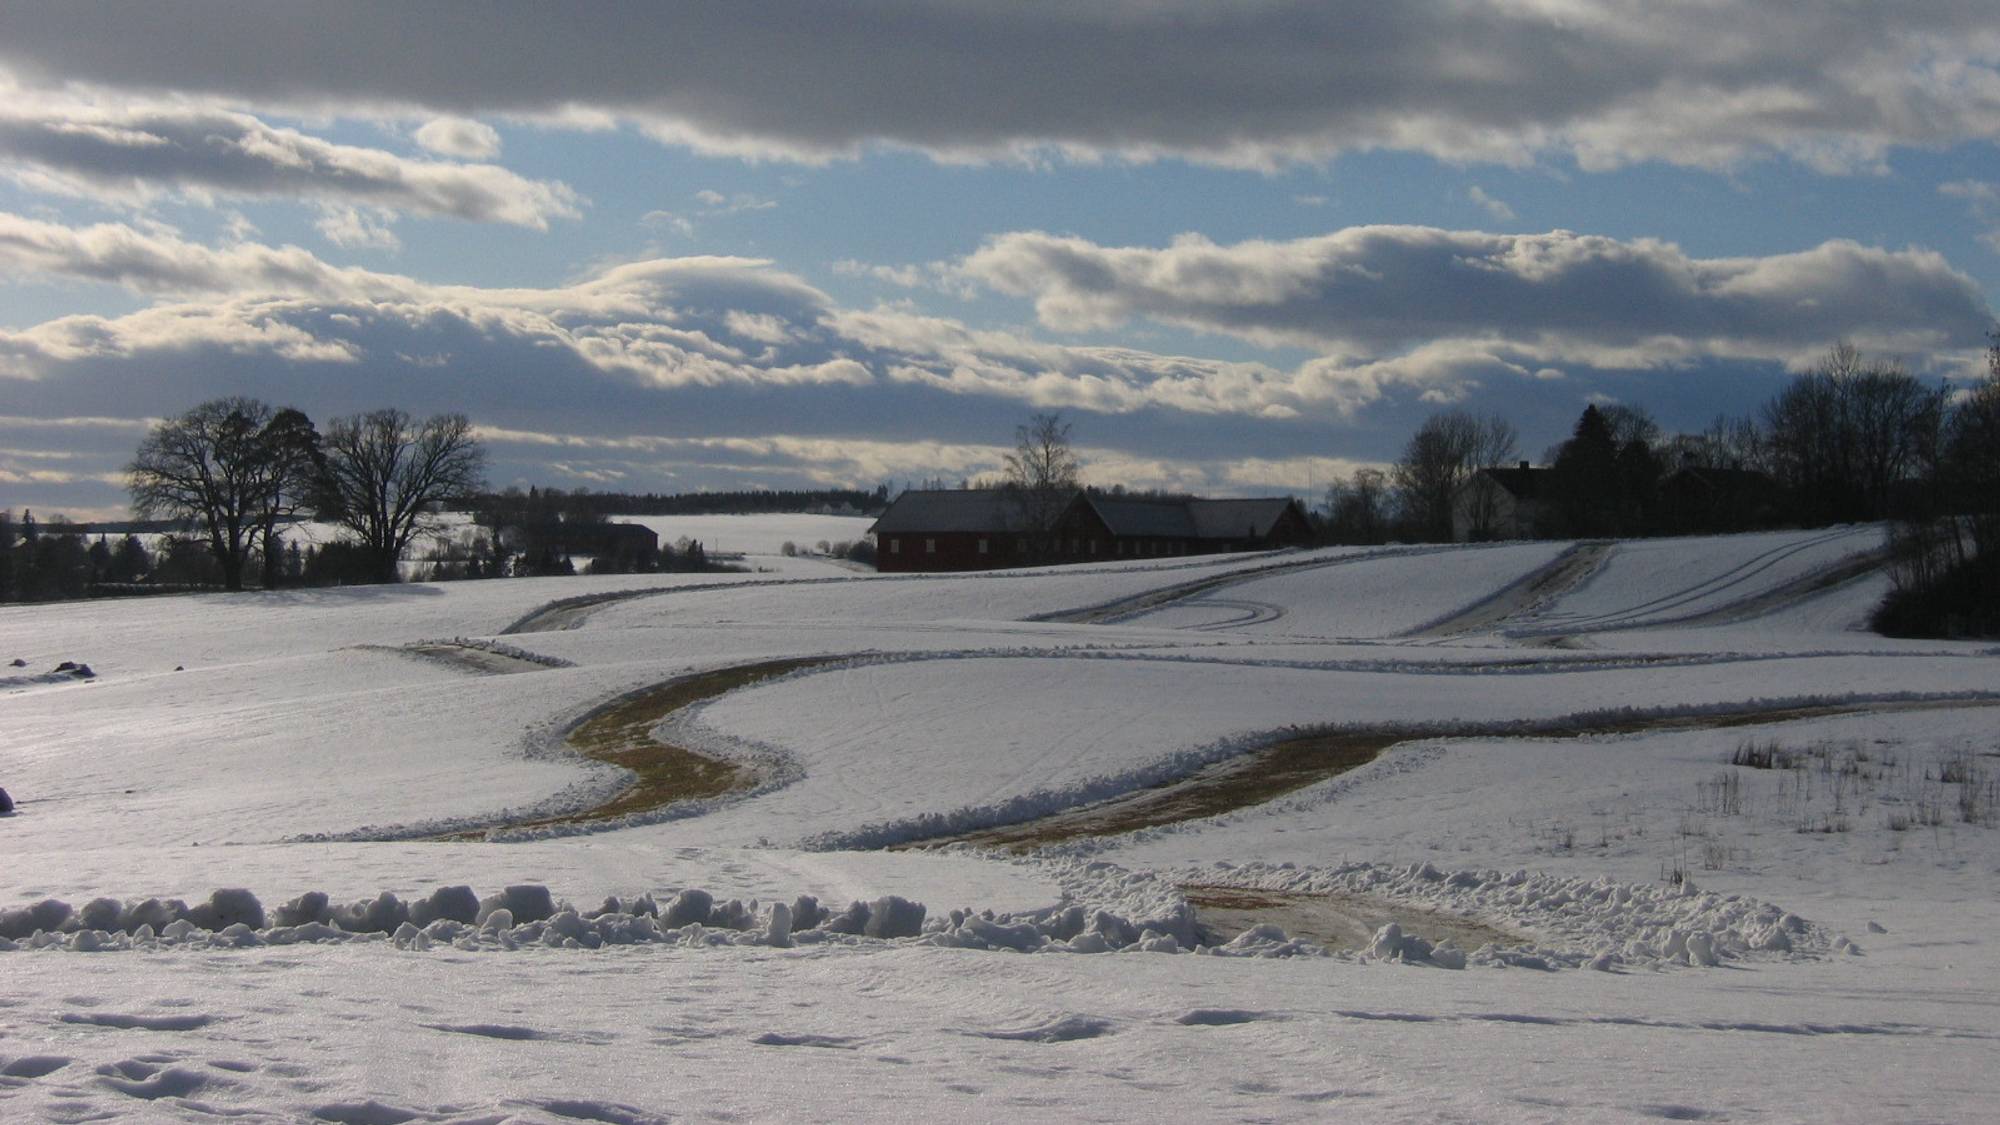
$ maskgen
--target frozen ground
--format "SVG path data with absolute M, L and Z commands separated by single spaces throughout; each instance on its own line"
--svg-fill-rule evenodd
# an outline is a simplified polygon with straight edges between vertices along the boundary
M 663 544 L 672 544 L 685 537 L 701 542 L 707 552 L 755 555 L 779 555 L 784 543 L 791 542 L 801 550 L 813 550 L 819 542 L 851 542 L 862 538 L 873 523 L 873 517 L 790 514 L 746 514 L 742 515 L 614 516 L 613 521 L 643 525 L 655 531 Z
M 2000 652 L 1992 645 L 1892 642 L 1858 630 L 1880 578 L 1815 582 L 1874 547 L 1877 529 L 1608 544 L 1563 570 L 1563 544 L 1246 556 L 946 577 L 863 576 L 800 559 L 755 574 L 534 580 L 0 609 L 0 707 L 0 782 L 20 804 L 0 828 L 0 1119 L 475 1121 L 866 1119 L 1649 1120 L 1977 1120 L 1999 1098 L 2000 986 L 1996 986 Z M 599 831 L 408 839 L 428 826 L 470 827 L 588 806 L 621 790 L 625 775 L 565 750 L 563 733 L 606 699 L 689 672 L 794 655 L 837 659 L 671 715 L 659 736 L 766 770 L 758 792 Z M 1279 734 L 1349 726 L 1405 733 L 1376 761 L 1243 809 L 1028 854 L 851 850 L 1046 815 L 1225 763 Z M 1622 732 L 1556 737 L 1521 725 L 1581 716 Z M 770 520 L 752 550 L 836 535 Z M 1761 708 L 1769 720 L 1716 729 L 1699 714 Z

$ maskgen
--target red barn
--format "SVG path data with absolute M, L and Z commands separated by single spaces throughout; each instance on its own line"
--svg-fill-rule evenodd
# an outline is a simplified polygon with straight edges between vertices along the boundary
M 1307 545 L 1311 538 L 1310 524 L 1298 501 L 1288 498 L 1158 500 L 1076 494 L 1048 533 L 1036 536 L 1019 495 L 1000 490 L 905 491 L 874 524 L 879 571 L 952 571 L 1023 565 L 1186 555 Z

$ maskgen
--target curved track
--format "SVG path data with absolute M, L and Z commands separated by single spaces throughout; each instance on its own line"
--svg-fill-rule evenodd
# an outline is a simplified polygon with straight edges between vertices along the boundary
M 1774 593 L 1772 588 L 1755 589 L 1723 604 L 1674 613 L 1750 583 L 1773 568 L 1802 553 L 1855 534 L 1854 529 L 1845 528 L 1773 547 L 1708 578 L 1635 604 L 1593 614 L 1567 616 L 1559 612 L 1551 614 L 1541 623 L 1509 631 L 1512 636 L 1533 636 L 1614 631 L 1622 629 L 1683 624 L 1702 618 L 1726 619 L 1740 607 L 1756 603 Z M 1863 571 L 1882 564 L 1880 549 L 1860 552 L 1843 561 L 1868 562 Z M 1802 595 L 1826 587 L 1813 577 L 1781 586 L 1802 586 Z M 1790 603 L 1781 599 L 1772 603 L 1770 609 Z

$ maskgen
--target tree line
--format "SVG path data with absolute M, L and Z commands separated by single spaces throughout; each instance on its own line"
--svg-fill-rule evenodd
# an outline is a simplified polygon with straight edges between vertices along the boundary
M 873 489 L 762 489 L 666 494 L 577 489 L 566 493 L 559 489 L 530 488 L 524 495 L 516 488 L 470 497 L 466 506 L 473 511 L 520 503 L 551 503 L 558 496 L 571 512 L 604 515 L 682 515 L 798 513 L 824 510 L 834 513 L 866 514 L 880 511 L 886 504 L 890 487 L 885 484 Z
M 1544 451 L 1537 462 L 1518 456 L 1518 433 L 1504 417 L 1448 408 L 1426 418 L 1388 469 L 1363 469 L 1332 482 L 1325 501 L 1325 532 L 1339 542 L 1442 541 L 1454 537 L 1454 515 L 1480 539 L 1483 512 L 1469 511 L 1466 487 L 1479 474 L 1528 466 L 1535 470 L 1541 513 L 1535 533 L 1547 536 L 1636 536 L 1897 519 L 1950 510 L 1968 512 L 1992 502 L 1980 481 L 2000 447 L 1979 438 L 1982 413 L 2000 378 L 2000 338 L 1996 338 L 1987 375 L 1968 389 L 1925 382 L 1888 360 L 1871 359 L 1848 344 L 1837 345 L 1811 369 L 1794 377 L 1757 411 L 1745 417 L 1719 416 L 1701 432 L 1666 434 L 1643 407 L 1624 404 L 1590 405 L 1582 412 L 1569 439 Z M 1674 474 L 1688 469 L 1731 477 L 1755 493 L 1753 506 L 1703 515 L 1674 510 L 1661 488 Z
M 465 415 L 447 412 L 419 420 L 394 407 L 332 419 L 322 434 L 304 413 L 240 396 L 209 401 L 149 429 L 126 472 L 133 510 L 141 518 L 181 520 L 193 526 L 213 558 L 225 589 L 241 590 L 254 558 L 265 588 L 279 586 L 285 566 L 280 530 L 305 517 L 337 525 L 351 537 L 343 552 L 352 555 L 354 569 L 371 581 L 396 582 L 398 565 L 414 537 L 431 526 L 444 502 L 482 488 L 485 456 Z
M 1532 534 L 1544 537 L 1648 536 L 1889 520 L 1896 604 L 1904 607 L 1884 628 L 2000 633 L 2000 430 L 2000 334 L 1996 334 L 1984 376 L 1963 389 L 1918 379 L 1892 360 L 1871 358 L 1842 342 L 1747 417 L 1720 416 L 1701 432 L 1666 435 L 1643 407 L 1620 404 L 1586 406 L 1568 439 L 1544 452 L 1538 465 L 1517 458 L 1518 434 L 1505 418 L 1450 408 L 1427 417 L 1388 469 L 1363 469 L 1331 483 L 1321 524 L 1327 542 L 1348 543 L 1496 538 L 1513 530 L 1500 523 L 1501 492 L 1477 480 L 1503 481 L 1535 499 Z
M 114 540 L 58 518 L 44 522 L 0 510 L 0 602 L 52 600 L 121 594 L 399 581 L 401 565 L 421 539 L 433 539 L 418 572 L 426 580 L 573 574 L 572 551 L 590 553 L 592 572 L 733 570 L 710 560 L 699 541 L 655 545 L 647 535 L 620 534 L 606 514 L 630 509 L 750 511 L 792 507 L 879 505 L 883 490 L 708 494 L 684 498 L 536 489 L 488 492 L 484 476 L 486 456 L 464 414 L 442 413 L 421 420 L 393 408 L 334 418 L 322 430 L 302 411 L 240 396 L 214 399 L 150 427 L 124 471 L 137 530 L 161 529 L 152 544 L 130 532 Z M 332 524 L 344 533 L 335 542 L 304 544 L 286 534 L 307 519 Z M 455 538 L 441 534 L 445 511 L 472 512 L 476 531 Z

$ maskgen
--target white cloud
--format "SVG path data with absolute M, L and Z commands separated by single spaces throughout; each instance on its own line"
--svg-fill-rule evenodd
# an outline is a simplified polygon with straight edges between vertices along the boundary
M 1570 363 L 1612 368 L 1658 367 L 1707 358 L 1793 361 L 1822 351 L 1832 339 L 1847 338 L 1870 350 L 1930 356 L 1976 349 L 1991 315 L 1979 286 L 1931 250 L 1883 250 L 1836 239 L 1802 252 L 1756 257 L 1695 259 L 1670 243 L 1580 235 L 1566 231 L 1518 235 L 1384 226 L 1349 228 L 1313 238 L 1220 245 L 1189 234 L 1162 248 L 1101 246 L 1079 238 L 1027 232 L 995 236 L 959 265 L 962 275 L 1006 294 L 1030 298 L 1043 325 L 1069 333 L 1113 329 L 1135 318 L 1236 337 L 1267 347 L 1303 347 L 1322 353 L 1357 388 L 1378 388 L 1388 382 L 1457 383 L 1450 369 L 1472 366 L 1520 372 Z
M 1524 162 L 1563 153 L 1594 169 L 1650 159 L 1713 168 L 1776 152 L 1828 170 L 1877 168 L 1890 147 L 1988 140 L 2000 132 L 2000 33 L 1984 0 L 1804 5 L 1735 0 L 1676 4 L 1621 0 L 1511 0 L 1394 4 L 1370 0 L 1278 0 L 1245 6 L 1166 0 L 1136 6 L 775 2 L 634 11 L 611 5 L 513 8 L 473 29 L 452 9 L 417 6 L 390 22 L 344 7 L 316 12 L 311 36 L 287 7 L 256 5 L 138 6 L 119 11 L 119 33 L 105 34 L 90 6 L 33 4 L 10 14 L 0 64 L 43 86 L 77 83 L 144 91 L 183 91 L 316 112 L 510 117 L 601 128 L 622 119 L 665 141 L 719 154 L 825 161 L 883 145 L 916 148 L 948 161 L 1178 157 L 1251 168 L 1325 159 L 1344 151 L 1390 148 L 1460 161 Z M 532 57 L 533 66 L 493 66 L 502 57 Z
M 1494 219 L 1503 222 L 1510 222 L 1516 219 L 1516 214 L 1512 207 L 1502 200 L 1493 197 L 1476 185 L 1472 185 L 1467 192 L 1468 199 Z
M 712 189 L 702 189 L 693 196 L 703 207 L 701 214 L 705 216 L 724 216 L 749 211 L 771 210 L 777 207 L 776 201 L 745 193 L 726 195 Z
M 1980 234 L 1980 240 L 1996 253 L 2000 253 L 2000 184 L 1967 179 L 1941 184 L 1938 190 L 1941 194 L 1966 201 L 1974 217 L 1989 228 Z
M 499 133 L 491 126 L 475 120 L 452 116 L 439 116 L 428 121 L 414 131 L 413 139 L 426 150 L 443 155 L 465 159 L 488 160 L 498 156 L 502 147 Z
M 561 182 L 531 180 L 495 165 L 413 160 L 382 150 L 333 143 L 294 129 L 275 126 L 249 114 L 182 101 L 143 101 L 42 94 L 0 84 L 0 94 L 14 95 L 0 112 L 0 156 L 13 165 L 7 175 L 32 190 L 140 205 L 167 193 L 203 202 L 227 199 L 306 199 L 344 207 L 364 207 L 545 229 L 553 219 L 578 217 L 582 198 Z
M 693 235 L 695 228 L 691 220 L 674 212 L 662 210 L 653 210 L 645 213 L 641 218 L 642 225 L 670 230 L 684 237 Z
M 377 211 L 371 215 L 356 207 L 323 205 L 321 217 L 314 225 L 332 244 L 352 249 L 373 249 L 393 252 L 401 248 L 401 241 L 388 224 L 394 218 Z
M 509 289 L 435 285 L 397 274 L 331 265 L 300 248 L 238 243 L 216 248 L 118 223 L 75 228 L 0 213 L 0 270 L 117 283 L 168 302 L 122 317 L 66 317 L 0 336 L 0 366 L 18 375 L 83 360 L 210 346 L 239 354 L 265 352 L 298 362 L 361 363 L 369 357 L 427 356 L 422 370 L 460 371 L 450 340 L 474 337 L 526 373 L 558 361 L 632 387 L 903 387 L 1115 414 L 1151 409 L 1280 420 L 1327 408 L 1349 415 L 1403 388 L 1430 401 L 1453 401 L 1492 379 L 1548 380 L 1566 368 L 1662 369 L 1707 359 L 1804 362 L 1839 337 L 1934 368 L 1970 361 L 1982 346 L 1990 315 L 1978 287 L 1932 252 L 1879 250 L 1841 241 L 1769 258 L 1693 259 L 1669 243 L 1570 234 L 1503 235 L 1409 227 L 1358 227 L 1315 238 L 1225 246 L 1187 236 L 1164 248 L 1116 248 L 1031 232 L 997 236 L 956 268 L 961 279 L 1033 299 L 1042 323 L 1068 333 L 1109 330 L 1138 318 L 1315 353 L 1297 365 L 1222 360 L 1103 345 L 1058 344 L 897 307 L 849 308 L 764 260 L 704 257 L 654 259 L 611 266 L 565 287 Z
M 835 273 L 843 276 L 862 277 L 903 288 L 931 290 L 969 299 L 977 295 L 977 286 L 968 281 L 951 262 L 893 265 L 873 264 L 851 259 L 832 262 L 831 267 Z
M 580 479 L 619 479 L 722 472 L 782 474 L 830 486 L 937 477 L 974 480 L 1000 475 L 1011 445 L 930 441 L 884 441 L 861 434 L 822 435 L 774 434 L 725 437 L 665 437 L 650 435 L 588 435 L 480 426 L 475 435 L 498 450 L 525 457 L 559 450 L 560 458 L 546 463 Z M 1192 453 L 1162 458 L 1110 446 L 1083 444 L 1078 450 L 1087 483 L 1220 494 L 1306 492 L 1325 488 L 1334 474 L 1350 475 L 1358 468 L 1382 468 L 1378 463 L 1335 457 L 1205 457 Z

